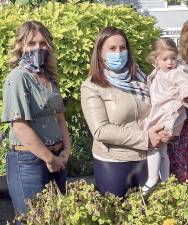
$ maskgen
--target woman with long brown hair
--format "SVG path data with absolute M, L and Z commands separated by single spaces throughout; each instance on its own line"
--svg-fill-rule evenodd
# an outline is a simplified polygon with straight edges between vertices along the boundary
M 59 82 L 58 76 L 56 70 L 56 62 L 54 54 L 53 39 L 51 34 L 43 24 L 37 21 L 27 21 L 17 30 L 12 53 L 11 66 L 12 70 L 7 77 L 3 89 L 3 109 L 2 122 L 7 122 L 10 124 L 9 141 L 10 147 L 7 157 L 7 181 L 10 194 L 15 210 L 17 214 L 25 212 L 26 208 L 26 200 L 33 197 L 36 193 L 41 192 L 45 185 L 52 180 L 55 180 L 61 192 L 63 193 L 66 179 L 66 166 L 70 153 L 70 144 L 68 132 L 64 116 L 64 108 L 63 101 L 58 88 Z
M 94 159 L 94 175 L 97 187 L 101 193 L 109 192 L 119 196 L 124 196 L 129 188 L 143 186 L 147 179 L 147 168 L 146 153 L 150 146 L 157 147 L 161 141 L 168 141 L 162 127 L 151 127 L 147 132 L 143 128 L 144 120 L 148 114 L 150 109 L 150 102 L 149 93 L 146 84 L 146 76 L 134 62 L 127 36 L 121 29 L 114 27 L 105 27 L 99 34 L 94 46 L 90 67 L 90 75 L 83 83 L 81 89 L 81 101 L 82 109 L 90 130 L 93 136 L 93 146 L 92 150 Z

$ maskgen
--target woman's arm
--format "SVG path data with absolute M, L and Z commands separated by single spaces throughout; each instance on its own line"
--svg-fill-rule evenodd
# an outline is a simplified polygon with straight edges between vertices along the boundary
M 65 116 L 64 118 L 64 114 L 62 111 L 61 113 L 57 113 L 57 119 L 62 132 L 63 142 L 63 151 L 59 154 L 64 157 L 65 161 L 64 160 L 65 164 L 66 164 L 70 156 L 71 152 L 71 147 L 69 135 L 68 129 L 66 123 Z
M 45 162 L 50 172 L 53 172 L 61 170 L 59 169 L 64 169 L 64 166 L 63 157 L 58 157 L 53 154 L 44 144 L 33 129 L 31 128 L 27 122 L 21 119 L 19 120 L 14 121 L 11 123 L 14 131 L 18 139 L 19 139 L 23 146 L 24 146 L 29 149 L 32 153 L 41 159 Z

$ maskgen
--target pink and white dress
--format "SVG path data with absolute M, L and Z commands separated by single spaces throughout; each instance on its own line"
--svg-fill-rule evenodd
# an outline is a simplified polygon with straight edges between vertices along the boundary
M 188 97 L 188 70 L 182 65 L 178 65 L 176 69 L 173 69 L 166 73 L 159 69 L 155 69 L 148 78 L 148 84 L 150 92 L 151 104 L 151 110 L 149 115 L 146 120 L 145 127 L 147 129 L 154 125 L 160 124 L 165 126 L 165 130 L 166 129 L 171 132 L 173 136 L 179 136 L 184 122 L 187 117 L 185 107 L 188 107 L 188 103 L 183 100 Z
M 145 129 L 149 129 L 151 127 L 155 125 L 164 125 L 166 130 L 167 130 L 174 136 L 179 136 L 181 132 L 184 122 L 187 119 L 186 108 L 188 108 L 188 103 L 184 102 L 185 98 L 188 98 L 188 71 L 184 65 L 178 65 L 176 69 L 173 69 L 166 73 L 161 70 L 156 68 L 151 74 L 148 78 L 148 84 L 150 93 L 151 103 L 151 110 L 149 115 L 146 119 L 145 124 Z M 149 187 L 154 186 L 157 182 L 160 174 L 161 181 L 167 181 L 169 176 L 170 169 L 170 165 L 169 158 L 167 152 L 167 146 L 165 143 L 161 143 L 158 149 L 153 149 L 149 150 L 147 155 L 148 167 L 148 179 L 145 185 Z

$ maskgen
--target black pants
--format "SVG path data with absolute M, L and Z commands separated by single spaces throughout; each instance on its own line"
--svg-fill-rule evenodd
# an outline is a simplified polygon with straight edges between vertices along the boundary
M 95 159 L 94 160 L 94 175 L 96 183 L 97 189 L 103 194 L 107 192 L 113 193 L 115 195 L 121 197 L 125 196 L 126 193 L 129 188 L 143 186 L 147 180 L 148 174 L 147 164 L 147 160 L 138 161 L 120 162 L 108 162 Z

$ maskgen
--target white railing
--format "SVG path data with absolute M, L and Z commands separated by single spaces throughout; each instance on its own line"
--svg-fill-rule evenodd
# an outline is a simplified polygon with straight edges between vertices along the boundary
M 181 28 L 167 28 L 169 29 L 164 29 L 162 32 L 161 37 L 168 37 L 174 40 L 177 46 L 179 46 L 179 40 Z

